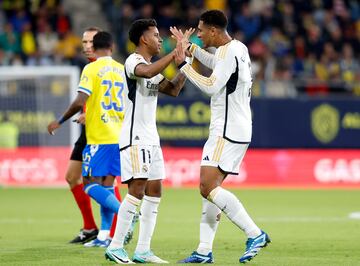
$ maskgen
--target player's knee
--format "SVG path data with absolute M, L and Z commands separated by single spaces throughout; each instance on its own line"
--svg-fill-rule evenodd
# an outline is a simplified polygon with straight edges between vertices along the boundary
M 93 184 L 97 184 L 102 185 L 102 181 L 101 178 L 92 177 L 88 176 L 81 178 L 83 179 L 82 181 L 84 185 L 84 186 Z
M 206 199 L 210 193 L 211 191 L 208 184 L 201 182 L 200 184 L 200 188 L 199 186 L 201 196 Z
M 146 190 L 145 195 L 152 197 L 156 197 L 160 198 L 162 196 L 162 192 L 161 189 L 152 189 L 151 191 L 147 191 Z
M 132 190 L 131 192 L 129 189 L 129 194 L 135 197 L 140 200 L 142 200 L 145 194 L 145 192 L 143 191 Z
M 158 197 L 159 199 L 162 195 L 162 185 L 161 180 L 158 180 L 154 181 L 148 181 L 145 190 L 145 195 L 153 197 Z
M 144 197 L 145 193 L 145 183 L 132 182 L 129 186 L 128 193 L 133 196 L 140 200 Z
M 102 185 L 107 186 L 113 186 L 115 178 L 114 176 L 109 176 L 111 175 L 107 176 L 102 180 Z
M 83 180 L 83 182 L 84 186 L 89 185 L 91 182 L 88 177 L 84 177 Z
M 81 175 L 77 175 L 71 172 L 67 172 L 65 176 L 65 179 L 67 183 L 71 186 L 74 186 L 82 183 L 82 179 Z
M 65 176 L 65 179 L 68 184 L 71 185 L 72 181 L 72 176 L 71 175 L 67 173 Z

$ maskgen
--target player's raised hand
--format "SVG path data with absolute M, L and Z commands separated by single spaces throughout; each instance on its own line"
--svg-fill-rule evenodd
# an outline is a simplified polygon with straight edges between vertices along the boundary
M 174 60 L 176 64 L 176 65 L 180 65 L 181 63 L 185 61 L 185 56 L 186 58 L 185 52 L 183 48 L 182 42 L 177 42 L 177 43 L 176 47 L 174 51 L 175 55 L 174 56 Z
M 190 44 L 189 39 L 192 34 L 195 30 L 194 28 L 187 29 L 184 34 L 181 29 L 177 29 L 177 27 L 170 27 L 170 31 L 171 31 L 172 35 L 171 37 L 179 42 L 181 42 L 183 48 L 186 53 L 187 56 L 191 56 L 191 54 L 186 50 L 189 48 Z
M 190 39 L 191 35 L 195 32 L 195 28 L 190 28 L 186 30 L 184 34 L 184 39 L 185 37 L 188 41 Z
M 171 37 L 177 41 L 181 41 L 184 35 L 181 29 L 176 29 L 178 28 L 174 26 L 173 28 L 171 25 L 170 30 L 171 34 L 172 33 Z
M 172 36 L 170 36 L 178 41 L 186 40 L 188 41 L 191 35 L 194 33 L 195 29 L 196 28 L 190 28 L 185 31 L 185 33 L 183 33 L 181 29 L 177 29 L 177 27 L 170 27 L 170 31 L 172 34 Z
M 49 123 L 47 128 L 49 133 L 49 134 L 54 135 L 55 135 L 55 130 L 59 128 L 61 126 L 58 121 L 54 120 L 56 121 L 53 121 Z

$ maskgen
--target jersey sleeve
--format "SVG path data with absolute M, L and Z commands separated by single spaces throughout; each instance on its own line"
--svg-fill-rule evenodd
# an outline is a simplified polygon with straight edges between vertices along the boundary
M 129 56 L 125 63 L 125 69 L 127 74 L 129 78 L 134 79 L 136 79 L 135 70 L 137 65 L 142 64 L 148 64 L 144 58 L 141 55 L 137 54 L 133 54 Z
M 228 47 L 220 47 L 217 51 L 215 57 L 216 62 L 212 73 L 210 77 L 206 77 L 200 74 L 194 70 L 192 66 L 187 63 L 180 67 L 180 71 L 195 85 L 202 91 L 210 96 L 217 93 L 221 89 L 225 86 L 232 73 L 234 72 L 235 62 L 235 57 L 231 51 Z
M 154 84 L 158 84 L 162 82 L 165 78 L 162 74 L 159 74 L 155 76 L 152 81 Z
M 190 53 L 202 63 L 202 64 L 211 69 L 214 69 L 216 60 L 215 55 L 212 54 L 202 49 L 197 45 L 196 44 L 192 44 L 190 48 Z
M 80 81 L 77 92 L 82 92 L 90 96 L 92 94 L 93 86 L 93 78 L 91 74 L 90 66 L 88 64 L 83 70 L 81 76 Z

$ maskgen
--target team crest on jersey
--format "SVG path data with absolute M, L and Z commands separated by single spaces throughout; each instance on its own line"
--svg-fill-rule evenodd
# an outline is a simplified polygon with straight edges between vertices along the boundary
M 91 145 L 90 148 L 90 153 L 92 157 L 93 157 L 98 150 L 99 149 L 99 145 Z
M 147 165 L 143 165 L 142 167 L 142 171 L 143 173 L 147 173 L 148 172 L 148 168 Z

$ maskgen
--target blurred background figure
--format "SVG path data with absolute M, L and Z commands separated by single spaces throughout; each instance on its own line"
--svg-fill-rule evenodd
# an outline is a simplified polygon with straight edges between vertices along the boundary
M 197 16 L 205 9 L 223 9 L 229 17 L 229 33 L 249 47 L 250 55 L 253 59 L 254 81 L 254 97 L 294 97 L 303 93 L 311 95 L 339 93 L 357 95 L 359 56 L 360 38 L 360 3 L 354 0 L 314 1 L 257 0 L 189 1 L 174 0 L 170 1 L 140 1 L 98 0 L 92 4 L 98 20 L 116 35 L 117 57 L 124 59 L 135 50 L 128 38 L 127 31 L 131 22 L 138 18 L 154 18 L 158 21 L 160 33 L 164 36 L 164 54 L 175 47 L 169 36 L 168 27 L 174 25 L 180 27 L 194 27 L 197 23 Z M 90 14 L 84 7 L 87 1 L 73 3 L 69 0 L 43 1 L 21 0 L 23 1 L 3 1 L 0 13 L 0 50 L 2 54 L 1 61 L 3 65 L 37 65 L 62 64 L 79 65 L 76 56 L 81 43 L 76 36 Z M 175 67 L 172 63 L 164 73 L 171 79 L 175 73 Z M 192 42 L 201 44 L 194 34 Z M 185 93 L 194 94 L 188 89 L 184 89 Z
M 10 121 L 9 120 L 6 115 L 0 121 L 0 148 L 14 149 L 18 147 L 19 129 L 16 124 Z

